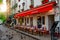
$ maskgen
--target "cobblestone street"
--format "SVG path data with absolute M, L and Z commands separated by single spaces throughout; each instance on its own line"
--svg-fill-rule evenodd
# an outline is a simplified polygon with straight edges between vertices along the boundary
M 10 40 L 19 40 L 19 34 L 13 30 L 10 29 L 2 26 L 3 25 L 0 25 L 0 29 L 3 33 L 2 37 L 3 35 L 3 37 L 7 35 L 11 35 L 9 36 L 14 37 Z
M 11 39 L 9 40 L 36 40 L 38 39 L 33 39 L 33 38 L 23 34 L 17 32 L 8 28 L 1 25 L 0 26 L 0 30 L 3 32 L 1 38 L 2 40 L 6 39 L 7 40 Z M 37 36 L 35 36 L 41 40 L 51 40 L 49 36 L 45 37 L 47 36 L 40 36 L 42 37 Z M 8 37 L 6 37 L 7 35 Z M 30 35 L 30 34 L 29 33 L 29 35 Z M 8 35 L 9 35 L 10 36 L 8 36 Z M 32 34 L 32 36 L 33 36 L 33 35 Z

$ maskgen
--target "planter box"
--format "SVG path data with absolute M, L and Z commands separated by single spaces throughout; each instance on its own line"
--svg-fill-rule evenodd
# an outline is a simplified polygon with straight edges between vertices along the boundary
M 30 5 L 31 10 L 33 8 L 35 7 L 32 5 Z
M 41 2 L 44 4 L 46 3 L 50 1 L 46 0 Z

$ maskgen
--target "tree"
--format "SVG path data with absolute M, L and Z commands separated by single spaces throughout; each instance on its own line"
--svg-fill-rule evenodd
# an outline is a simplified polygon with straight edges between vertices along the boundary
M 0 4 L 2 4 L 3 0 L 0 0 Z

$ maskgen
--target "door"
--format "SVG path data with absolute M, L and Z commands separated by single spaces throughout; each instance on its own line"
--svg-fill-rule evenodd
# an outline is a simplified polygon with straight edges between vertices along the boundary
M 38 28 L 41 28 L 41 17 L 38 17 L 37 20 L 37 24 Z
M 48 18 L 48 23 L 49 29 L 50 29 L 54 21 L 54 15 L 49 15 Z

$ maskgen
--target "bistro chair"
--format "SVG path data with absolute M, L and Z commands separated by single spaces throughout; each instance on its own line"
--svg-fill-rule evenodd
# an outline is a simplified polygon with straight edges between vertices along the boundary
M 29 32 L 29 29 L 31 28 L 27 26 L 26 28 L 26 32 L 30 33 Z
M 25 25 L 23 29 L 24 31 L 25 33 L 26 31 L 26 27 Z
M 41 31 L 42 35 L 44 36 L 50 33 L 48 32 L 50 31 L 47 31 L 46 27 L 43 27 Z
M 29 32 L 30 34 L 34 34 L 33 33 L 34 28 L 32 27 L 30 27 Z
M 24 26 L 20 26 L 21 29 L 19 30 L 24 31 Z
M 35 25 L 33 32 L 34 35 L 38 35 L 38 31 L 39 32 L 37 27 Z

